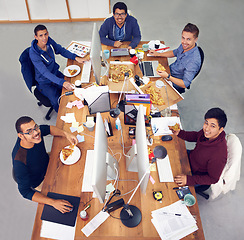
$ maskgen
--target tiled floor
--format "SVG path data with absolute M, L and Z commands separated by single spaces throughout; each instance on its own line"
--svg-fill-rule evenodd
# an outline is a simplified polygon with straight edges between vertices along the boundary
M 243 0 L 220 0 L 210 1 L 190 0 L 186 1 L 180 0 L 171 1 L 161 0 L 136 0 L 132 1 L 126 0 L 128 8 L 132 10 L 140 25 L 142 34 L 142 40 L 163 39 L 172 50 L 180 45 L 181 32 L 185 24 L 189 22 L 195 23 L 200 28 L 199 43 L 205 53 L 205 61 L 201 73 L 194 81 L 190 90 L 184 95 L 185 100 L 179 103 L 179 108 L 182 120 L 183 128 L 187 130 L 197 130 L 202 127 L 204 114 L 209 108 L 217 106 L 223 108 L 228 116 L 228 122 L 226 128 L 226 133 L 236 133 L 242 143 L 244 139 L 243 123 L 244 115 L 243 105 L 244 101 L 243 96 L 244 83 L 243 78 L 244 56 L 243 46 L 244 4 Z M 27 89 L 21 77 L 18 59 L 21 52 L 29 45 L 33 38 L 33 29 L 36 24 L 0 24 L 0 30 L 1 62 L 0 66 L 1 78 L 0 98 L 1 126 L 1 139 L 0 143 L 2 155 L 0 174 L 1 184 L 0 190 L 1 194 L 0 206 L 1 210 L 0 239 L 14 240 L 19 239 L 30 239 L 37 204 L 23 199 L 18 192 L 17 187 L 11 177 L 11 151 L 16 139 L 14 124 L 17 118 L 22 115 L 30 115 L 39 123 L 46 123 L 55 124 L 56 113 L 50 122 L 46 122 L 43 117 L 46 110 L 37 106 L 34 97 Z M 214 201 L 208 201 L 198 196 L 200 212 L 206 240 L 212 240 L 243 239 L 244 229 L 242 225 L 244 219 L 242 202 L 244 196 L 243 183 L 243 169 L 241 179 L 238 183 L 236 190 Z M 67 46 L 71 40 L 91 40 L 92 22 L 82 22 L 80 23 L 54 23 L 46 24 L 52 37 L 63 46 Z M 57 60 L 61 66 L 61 70 L 65 68 L 66 61 L 58 56 Z M 46 142 L 49 150 L 52 138 L 50 136 Z M 116 2 L 112 0 L 111 6 Z M 186 144 L 190 148 L 194 146 Z

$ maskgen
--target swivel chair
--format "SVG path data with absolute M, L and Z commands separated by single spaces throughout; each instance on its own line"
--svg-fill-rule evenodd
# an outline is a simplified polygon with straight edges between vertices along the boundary
M 204 60 L 204 53 L 201 47 L 198 46 L 198 47 L 200 54 L 201 59 L 201 63 L 200 67 L 198 71 L 195 75 L 193 79 L 195 79 L 197 77 L 201 70 Z M 177 91 L 182 94 L 183 93 L 185 92 L 185 88 L 183 88 Z M 188 86 L 187 89 L 190 89 L 190 86 Z
M 228 134 L 226 138 L 227 142 L 227 162 L 221 174 L 220 178 L 218 182 L 207 187 L 211 187 L 209 193 L 205 193 L 203 192 L 207 190 L 206 186 L 208 185 L 204 185 L 197 187 L 195 187 L 196 193 L 202 196 L 206 199 L 210 199 L 208 198 L 214 199 L 218 197 L 221 193 L 225 194 L 229 191 L 235 189 L 237 181 L 241 180 L 240 179 L 241 165 L 242 150 L 242 146 L 240 141 L 238 137 L 234 134 Z
M 31 93 L 32 93 L 32 87 L 35 86 L 36 86 L 37 83 L 35 79 L 35 71 L 34 66 L 29 56 L 29 51 L 30 47 L 27 47 L 22 53 L 19 58 L 19 60 L 21 64 L 21 72 L 24 80 L 27 86 Z M 34 92 L 34 95 L 38 101 L 38 103 L 37 101 L 38 106 L 45 105 L 43 106 L 50 108 L 45 116 L 46 121 L 47 120 L 50 120 L 50 114 L 52 113 L 53 109 L 53 108 L 49 99 L 45 96 L 35 87 Z

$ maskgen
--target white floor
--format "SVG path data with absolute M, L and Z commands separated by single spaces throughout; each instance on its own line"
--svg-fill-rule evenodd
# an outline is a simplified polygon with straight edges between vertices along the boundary
M 185 99 L 179 105 L 184 130 L 197 130 L 202 127 L 204 114 L 209 108 L 218 106 L 224 109 L 228 116 L 228 122 L 226 128 L 226 133 L 236 133 L 243 144 L 244 138 L 243 124 L 244 114 L 243 105 L 244 101 L 243 96 L 244 83 L 243 76 L 244 58 L 243 54 L 244 20 L 243 14 L 244 10 L 244 1 L 240 0 L 212 0 L 190 0 L 186 1 L 180 0 L 169 1 L 163 0 L 135 0 L 131 1 L 126 0 L 128 7 L 132 10 L 140 25 L 142 34 L 142 40 L 163 39 L 172 50 L 180 45 L 181 32 L 185 24 L 189 22 L 195 23 L 200 28 L 199 43 L 205 53 L 205 61 L 201 73 L 194 81 L 190 90 L 184 95 Z M 0 66 L 1 78 L 0 98 L 1 126 L 1 139 L 0 143 L 2 155 L 2 166 L 0 170 L 1 194 L 0 207 L 1 211 L 0 218 L 0 239 L 14 240 L 19 239 L 30 239 L 37 205 L 21 197 L 11 175 L 11 152 L 16 140 L 16 134 L 14 126 L 16 119 L 23 115 L 30 115 L 39 123 L 55 124 L 56 113 L 49 123 L 42 118 L 47 109 L 37 106 L 34 96 L 29 92 L 22 79 L 18 57 L 23 50 L 30 45 L 33 38 L 33 30 L 36 24 L 0 24 L 0 30 L 1 34 L 0 43 L 1 62 Z M 198 196 L 199 206 L 206 240 L 212 240 L 218 239 L 225 240 L 233 239 L 237 240 L 243 239 L 244 229 L 242 225 L 244 220 L 242 203 L 244 195 L 243 167 L 241 179 L 238 183 L 236 190 L 214 201 L 208 201 Z M 46 24 L 52 37 L 63 46 L 67 46 L 71 40 L 91 40 L 92 22 L 82 22 L 80 23 L 50 23 Z M 58 56 L 57 60 L 63 70 L 67 62 Z M 50 150 L 52 138 L 48 137 L 46 143 Z M 111 6 L 117 1 L 111 0 Z M 194 146 L 187 144 L 189 148 Z

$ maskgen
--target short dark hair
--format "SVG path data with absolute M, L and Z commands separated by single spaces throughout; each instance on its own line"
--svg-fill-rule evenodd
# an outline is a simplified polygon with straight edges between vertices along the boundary
M 114 15 L 115 11 L 117 8 L 121 10 L 124 10 L 127 15 L 127 7 L 125 3 L 123 2 L 118 2 L 114 4 L 116 5 L 113 6 L 113 13 Z
M 199 30 L 197 26 L 191 23 L 188 23 L 184 28 L 182 32 L 184 31 L 186 32 L 190 32 L 195 36 L 193 37 L 197 38 L 199 34 Z
M 21 127 L 22 124 L 24 124 L 28 123 L 32 121 L 34 121 L 31 117 L 25 116 L 20 117 L 17 121 L 16 120 L 15 126 L 17 133 L 21 133 L 22 132 Z
M 205 119 L 205 120 L 210 118 L 214 118 L 217 119 L 219 127 L 219 128 L 223 127 L 223 129 L 226 125 L 227 121 L 227 117 L 225 113 L 222 109 L 218 108 L 212 108 L 208 110 L 204 117 Z
M 34 33 L 37 37 L 37 32 L 41 30 L 47 30 L 46 26 L 40 24 L 38 25 L 34 28 Z

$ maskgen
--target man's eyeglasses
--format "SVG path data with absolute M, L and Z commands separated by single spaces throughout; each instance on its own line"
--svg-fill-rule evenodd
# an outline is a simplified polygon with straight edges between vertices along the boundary
M 126 13 L 115 13 L 115 15 L 114 13 L 115 17 L 120 17 L 118 16 L 125 17 L 126 15 Z
M 35 132 L 33 131 L 38 131 L 39 129 L 39 125 L 35 124 L 34 128 L 32 129 L 28 129 L 26 133 L 22 132 L 20 133 L 23 134 L 31 135 Z

